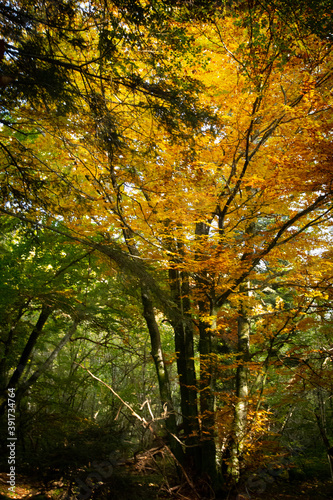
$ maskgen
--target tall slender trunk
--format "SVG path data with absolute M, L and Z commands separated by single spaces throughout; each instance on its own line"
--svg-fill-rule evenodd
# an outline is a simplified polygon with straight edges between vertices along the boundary
M 241 464 L 247 427 L 248 405 L 248 396 L 249 392 L 248 381 L 248 363 L 250 359 L 250 326 L 248 316 L 248 309 L 249 283 L 244 281 L 239 285 L 240 301 L 240 305 L 238 313 L 238 323 L 237 327 L 238 339 L 238 354 L 237 358 L 238 364 L 236 374 L 236 401 L 234 411 L 233 432 L 233 436 L 230 448 L 230 463 L 228 471 L 233 482 L 236 483 L 239 481 L 241 472 Z M 241 260 L 245 263 L 253 251 L 253 244 L 251 238 L 256 230 L 255 222 L 251 221 L 246 228 L 245 233 L 247 239 L 243 255 Z M 246 189 L 250 194 L 253 190 L 250 187 Z
M 215 436 L 216 432 L 215 417 L 216 354 L 216 342 L 217 310 L 214 305 L 214 287 L 212 281 L 209 291 L 209 301 L 205 297 L 198 301 L 199 313 L 199 343 L 200 365 L 200 378 L 198 385 L 200 394 L 201 456 L 202 461 L 201 466 L 202 473 L 210 478 L 211 484 L 216 492 L 219 486 L 216 465 L 216 447 Z M 198 249 L 194 259 L 202 264 L 201 275 L 197 277 L 196 286 L 198 290 L 203 290 L 203 283 L 205 288 L 210 279 L 205 263 L 205 243 L 209 234 L 210 228 L 210 224 L 202 222 L 197 222 L 195 232 Z M 209 322 L 204 319 L 207 315 L 213 317 L 213 321 Z
M 201 462 L 199 440 L 199 428 L 197 398 L 197 385 L 194 358 L 193 325 L 191 315 L 191 306 L 189 296 L 189 283 L 187 274 L 178 270 L 170 269 L 169 273 L 170 285 L 174 301 L 181 313 L 176 315 L 172 322 L 175 335 L 175 348 L 177 356 L 177 369 L 179 378 L 181 402 L 181 409 L 183 420 L 183 425 L 185 442 L 188 447 L 186 449 L 186 462 L 188 466 L 192 467 L 196 470 L 200 470 L 201 466 Z
M 333 479 L 333 448 L 330 443 L 329 438 L 327 434 L 325 408 L 321 389 L 319 388 L 317 392 L 318 406 L 315 408 L 314 413 L 323 443 L 325 447 L 327 452 L 327 456 L 330 468 L 331 476 L 332 481 Z
M 216 361 L 213 344 L 214 330 L 216 330 L 216 319 L 214 319 L 212 324 L 200 320 L 199 326 L 200 342 L 199 340 L 200 363 L 200 379 L 199 383 L 200 393 L 201 440 L 202 458 L 202 472 L 209 476 L 214 489 L 218 488 L 218 481 L 216 465 L 215 422 L 215 397 L 216 371 Z M 207 313 L 204 303 L 199 303 L 200 314 Z M 213 310 L 210 311 L 210 315 L 216 318 L 217 311 Z
M 18 312 L 11 326 L 6 340 L 4 343 L 4 351 L 2 359 L 0 361 L 0 390 L 1 392 L 5 391 L 8 384 L 8 357 L 13 344 L 14 334 L 17 325 L 24 314 L 29 303 L 30 299 L 28 301 L 20 305 Z
M 39 337 L 42 331 L 45 324 L 52 312 L 52 307 L 45 305 L 43 305 L 38 319 L 34 328 L 33 329 L 21 355 L 18 365 L 11 377 L 8 383 L 7 388 L 16 387 L 19 380 L 27 364 L 28 360 Z
M 41 375 L 47 371 L 53 361 L 61 350 L 71 338 L 77 330 L 77 327 L 82 317 L 78 314 L 75 319 L 73 323 L 66 334 L 48 357 L 34 373 L 22 384 L 20 386 L 16 394 L 16 401 L 18 402 L 22 397 L 29 387 L 31 387 Z
M 182 462 L 183 460 L 183 453 L 182 446 L 176 438 L 177 429 L 176 422 L 176 417 L 173 405 L 171 390 L 168 372 L 165 362 L 162 347 L 160 331 L 156 320 L 152 301 L 147 290 L 142 290 L 142 294 L 143 314 L 146 321 L 150 336 L 151 344 L 151 353 L 154 360 L 159 387 L 161 405 L 166 416 L 165 425 L 167 431 L 169 435 L 170 446 L 177 459 Z
M 38 319 L 35 326 L 32 331 L 20 357 L 18 364 L 11 377 L 7 385 L 6 390 L 9 388 L 13 388 L 17 387 L 18 383 L 27 364 L 30 356 L 39 337 L 47 320 L 52 312 L 52 307 L 45 305 L 43 305 Z M 0 408 L 0 414 L 4 414 L 7 403 L 6 397 Z
M 248 407 L 248 367 L 249 355 L 250 333 L 249 323 L 244 302 L 243 300 L 239 311 L 238 324 L 238 365 L 236 373 L 236 402 L 234 410 L 233 437 L 230 449 L 230 463 L 228 471 L 234 483 L 238 483 L 240 476 L 240 466 L 244 445 L 244 441 L 246 434 Z

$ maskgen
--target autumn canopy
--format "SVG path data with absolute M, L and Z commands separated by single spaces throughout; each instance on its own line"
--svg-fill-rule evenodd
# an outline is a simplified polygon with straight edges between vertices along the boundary
M 215 492 L 240 481 L 247 470 L 268 456 L 263 444 L 277 415 L 281 422 L 288 417 L 287 401 L 294 393 L 319 394 L 316 407 L 332 397 L 331 339 L 328 333 L 332 318 L 332 183 L 333 179 L 332 112 L 333 79 L 331 2 L 246 1 L 244 2 L 81 1 L 17 1 L 0 7 L 3 55 L 1 62 L 0 158 L 1 214 L 4 229 L 11 220 L 51 238 L 60 238 L 64 245 L 97 258 L 96 282 L 103 283 L 120 276 L 126 285 L 122 292 L 129 302 L 136 300 L 135 315 L 142 318 L 149 335 L 165 430 L 163 436 L 184 471 L 208 481 Z M 26 391 L 19 363 L 28 371 L 37 335 L 30 349 L 22 338 L 9 364 L 2 361 L 1 390 L 13 385 Z M 40 332 L 58 308 L 50 296 L 33 298 L 35 314 L 43 314 Z M 2 358 L 13 344 L 5 328 L 2 332 Z M 329 448 L 329 432 L 319 425 L 324 447 Z M 82 307 L 81 289 L 70 298 Z M 280 383 L 288 385 L 285 394 L 274 392 Z M 172 347 L 165 348 L 164 335 L 171 335 Z

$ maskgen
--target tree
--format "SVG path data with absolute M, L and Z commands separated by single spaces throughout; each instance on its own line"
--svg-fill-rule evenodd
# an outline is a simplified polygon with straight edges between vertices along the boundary
M 216 397 L 227 382 L 218 374 L 222 358 L 227 354 L 235 359 L 230 366 L 235 379 L 233 431 L 228 437 L 229 473 L 235 483 L 239 480 L 249 416 L 249 378 L 251 374 L 251 356 L 263 346 L 269 346 L 269 356 L 260 362 L 264 368 L 285 344 L 293 331 L 293 312 L 280 307 L 284 286 L 293 275 L 295 291 L 305 266 L 315 274 L 321 256 L 309 251 L 325 245 L 331 222 L 331 198 L 330 135 L 332 116 L 330 100 L 331 70 L 330 42 L 307 30 L 297 31 L 280 17 L 274 6 L 251 3 L 202 21 L 198 15 L 184 21 L 182 9 L 174 9 L 172 17 L 161 17 L 168 27 L 166 43 L 162 43 L 156 25 L 152 32 L 141 17 L 133 28 L 135 36 L 128 41 L 123 24 L 118 22 L 115 36 L 119 47 L 110 59 L 103 59 L 100 45 L 89 45 L 90 54 L 98 54 L 98 63 L 93 56 L 89 59 L 94 75 L 71 73 L 69 82 L 75 87 L 75 108 L 65 117 L 47 114 L 43 104 L 30 114 L 29 129 L 34 131 L 34 140 L 25 151 L 31 162 L 35 192 L 43 194 L 42 203 L 25 191 L 26 177 L 11 172 L 4 183 L 8 190 L 3 212 L 55 231 L 106 256 L 137 285 L 142 297 L 143 313 L 150 332 L 162 401 L 170 410 L 169 433 L 175 435 L 174 409 L 155 312 L 160 311 L 173 327 L 183 423 L 186 464 L 211 480 L 216 490 L 219 482 L 216 467 Z M 262 343 L 259 317 L 255 319 L 268 286 L 277 294 L 273 311 L 275 334 Z M 106 26 L 116 22 L 122 10 L 103 11 Z M 5 152 L 15 170 L 21 165 L 6 152 L 13 137 L 12 132 L 3 138 Z M 173 40 L 177 27 L 187 43 L 181 51 Z M 303 285 L 309 294 L 320 285 L 316 277 Z M 64 45 L 63 54 L 72 54 L 71 44 Z M 21 109 L 19 130 L 26 130 Z M 103 40 L 104 24 L 95 28 Z M 258 382 L 255 397 L 263 390 Z M 89 29 L 82 37 L 90 41 Z

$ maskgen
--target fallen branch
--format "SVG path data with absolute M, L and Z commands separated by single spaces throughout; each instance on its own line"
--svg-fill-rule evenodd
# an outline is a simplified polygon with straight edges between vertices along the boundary
M 130 410 L 132 415 L 136 417 L 144 426 L 149 428 L 150 427 L 150 423 L 146 421 L 146 419 L 137 414 L 132 407 L 121 398 L 118 393 L 116 393 L 112 387 L 107 384 L 101 379 L 96 376 L 89 370 L 80 364 L 78 363 L 74 363 L 76 364 L 85 370 L 90 376 L 98 381 L 108 388 L 122 403 L 125 406 Z
M 155 438 L 159 438 L 154 430 L 151 425 L 152 422 L 148 422 L 145 418 L 138 415 L 132 407 L 122 399 L 119 395 L 110 385 L 106 384 L 103 380 L 96 376 L 89 370 L 77 362 L 76 364 L 82 368 L 93 378 L 98 381 L 110 390 L 114 396 L 116 396 L 126 408 L 128 408 L 133 416 L 137 418 L 142 424 L 142 425 L 150 430 Z M 187 483 L 193 491 L 198 498 L 200 498 L 197 492 L 193 483 L 183 467 L 167 445 L 165 445 L 165 449 L 166 449 L 177 465 L 181 470 Z

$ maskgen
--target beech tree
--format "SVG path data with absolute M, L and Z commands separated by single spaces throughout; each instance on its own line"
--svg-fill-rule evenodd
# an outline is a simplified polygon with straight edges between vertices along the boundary
M 299 316 L 313 307 L 313 297 L 324 298 L 331 285 L 331 263 L 325 251 L 331 243 L 332 181 L 331 168 L 332 80 L 330 40 L 310 29 L 283 22 L 279 11 L 271 2 L 240 4 L 213 15 L 178 7 L 165 12 L 159 2 L 146 3 L 132 20 L 128 5 L 124 11 L 118 3 L 92 4 L 85 10 L 77 5 L 71 15 L 80 31 L 79 56 L 73 52 L 73 42 L 60 37 L 61 27 L 49 25 L 52 55 L 34 55 L 34 60 L 66 68 L 65 87 L 73 90 L 71 106 L 63 110 L 62 101 L 30 98 L 11 108 L 1 139 L 4 166 L 2 212 L 61 234 L 67 238 L 110 259 L 116 268 L 127 274 L 140 291 L 143 316 L 148 326 L 163 408 L 167 409 L 166 425 L 175 455 L 189 468 L 210 479 L 214 489 L 220 488 L 216 457 L 216 434 L 223 441 L 222 460 L 233 482 L 239 481 L 251 415 L 259 411 L 264 386 L 262 374 L 275 356 L 280 355 L 299 324 Z M 177 436 L 175 409 L 156 314 L 161 314 L 173 327 L 183 432 Z M 232 424 L 226 427 L 217 417 L 226 403 L 228 390 Z M 287 307 L 286 294 L 301 292 L 306 299 Z M 9 104 L 17 90 L 14 85 L 3 92 Z M 234 378 L 234 387 L 227 386 L 230 370 Z M 19 47 L 17 56 L 28 58 L 27 52 Z M 266 302 L 268 290 L 272 304 Z M 267 350 L 267 357 L 258 354 Z

